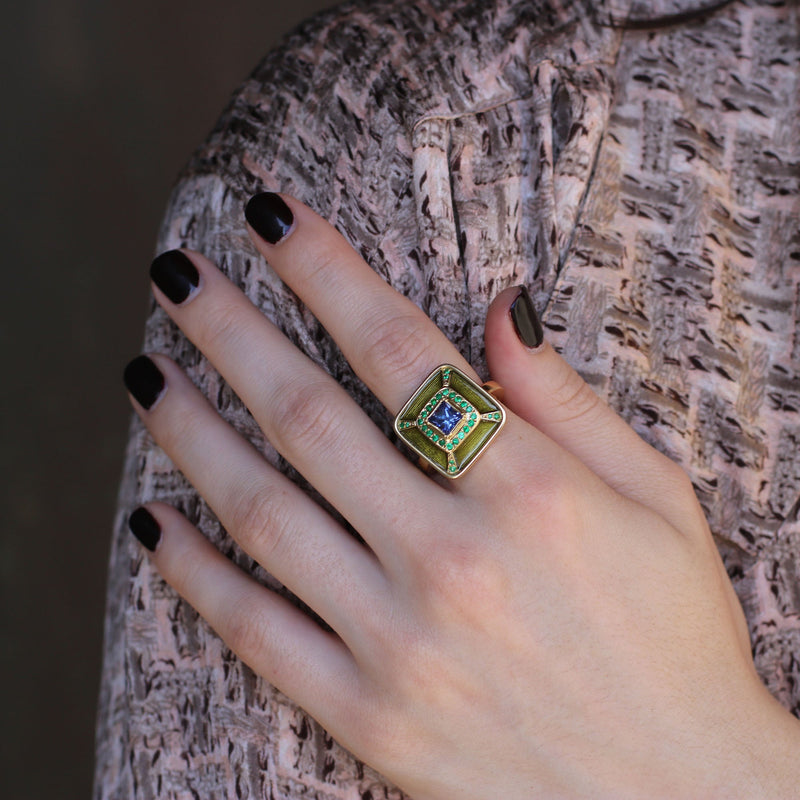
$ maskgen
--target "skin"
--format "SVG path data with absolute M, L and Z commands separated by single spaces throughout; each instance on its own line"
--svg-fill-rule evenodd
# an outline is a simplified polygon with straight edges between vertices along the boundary
M 426 476 L 401 455 L 339 386 L 299 351 L 201 254 L 185 251 L 201 273 L 200 287 L 178 307 L 154 286 L 156 299 L 242 398 L 273 445 L 352 523 L 367 543 L 362 545 L 268 463 L 219 417 L 174 362 L 153 354 L 167 387 L 149 412 L 131 400 L 157 442 L 201 493 L 238 543 L 332 626 L 333 635 L 230 563 L 177 510 L 158 502 L 146 505 L 163 530 L 152 560 L 165 579 L 202 614 L 231 648 L 260 675 L 298 702 L 350 750 L 418 800 L 603 797 L 796 797 L 800 778 L 800 724 L 767 693 L 754 670 L 744 617 L 685 472 L 641 440 L 546 343 L 531 351 L 516 336 L 508 312 L 517 292 L 508 289 L 494 300 L 486 322 L 486 347 L 492 377 L 505 386 L 508 423 L 472 469 L 454 483 Z M 249 233 L 271 266 L 320 319 L 364 382 L 393 416 L 435 366 L 449 362 L 481 380 L 425 315 L 380 279 L 327 221 L 285 195 L 296 219 L 290 234 L 274 246 Z

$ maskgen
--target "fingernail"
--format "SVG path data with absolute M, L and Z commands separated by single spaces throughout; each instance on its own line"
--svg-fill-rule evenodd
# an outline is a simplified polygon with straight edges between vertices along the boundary
M 184 302 L 199 284 L 199 275 L 198 271 L 190 259 L 181 250 L 170 250 L 158 256 L 152 263 L 150 270 L 150 276 L 155 284 L 169 299 L 172 303 L 177 304 Z
M 163 375 L 152 360 L 146 356 L 142 355 L 135 358 L 126 366 L 123 377 L 125 385 L 138 403 L 146 409 L 150 409 L 163 392 L 165 385 L 165 380 Z
M 130 530 L 143 546 L 152 552 L 154 552 L 161 538 L 161 528 L 156 520 L 145 507 L 138 507 L 130 516 L 128 522 Z
M 293 214 L 288 206 L 279 195 L 271 192 L 265 192 L 253 196 L 246 205 L 245 212 L 246 220 L 259 236 L 271 244 L 276 244 L 288 235 L 294 221 Z
M 542 343 L 544 339 L 542 326 L 527 289 L 522 285 L 518 295 L 510 307 L 510 312 L 513 325 L 520 340 L 527 348 L 536 348 Z

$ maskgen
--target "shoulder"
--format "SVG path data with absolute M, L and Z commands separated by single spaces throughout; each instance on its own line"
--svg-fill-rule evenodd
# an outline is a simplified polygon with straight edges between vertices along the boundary
M 235 92 L 210 136 L 187 165 L 187 174 L 217 173 L 246 194 L 259 187 L 263 175 L 253 174 L 252 163 L 257 163 L 262 174 L 287 147 L 312 164 L 319 160 L 322 167 L 352 146 L 356 138 L 379 142 L 402 135 L 406 140 L 417 119 L 429 113 L 457 114 L 483 100 L 522 91 L 530 81 L 529 58 L 542 58 L 541 48 L 533 45 L 562 35 L 561 31 L 579 16 L 580 3 L 558 3 L 551 0 L 434 0 L 419 3 L 402 0 L 355 0 L 316 15 L 290 33 L 279 46 L 268 54 Z

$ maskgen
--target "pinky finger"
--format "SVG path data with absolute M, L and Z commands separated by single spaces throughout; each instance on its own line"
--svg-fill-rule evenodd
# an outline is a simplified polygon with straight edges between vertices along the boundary
M 300 705 L 332 732 L 341 728 L 342 721 L 352 714 L 358 698 L 356 665 L 349 651 L 338 637 L 325 631 L 290 602 L 258 583 L 224 556 L 176 509 L 161 503 L 150 503 L 135 510 L 128 519 L 131 531 L 150 552 L 151 559 L 165 580 L 206 619 L 230 649 L 255 671 Z

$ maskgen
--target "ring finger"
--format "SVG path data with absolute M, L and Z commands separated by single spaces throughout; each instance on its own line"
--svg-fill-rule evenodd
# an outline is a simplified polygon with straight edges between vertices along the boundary
M 368 265 L 331 224 L 294 198 L 267 192 L 252 197 L 245 212 L 255 244 L 284 282 L 298 294 L 332 336 L 355 371 L 392 414 L 396 414 L 433 368 L 449 362 L 480 384 L 480 380 L 471 366 L 429 318 L 409 300 L 391 287 Z M 487 451 L 482 469 L 498 475 L 513 462 L 540 466 L 553 455 L 553 443 L 513 415 L 509 415 L 509 425 L 516 436 L 506 436 L 503 445 L 494 444 Z M 459 488 L 479 493 L 491 485 L 473 472 L 459 481 Z M 535 447 L 531 448 L 531 435 L 535 438 Z

